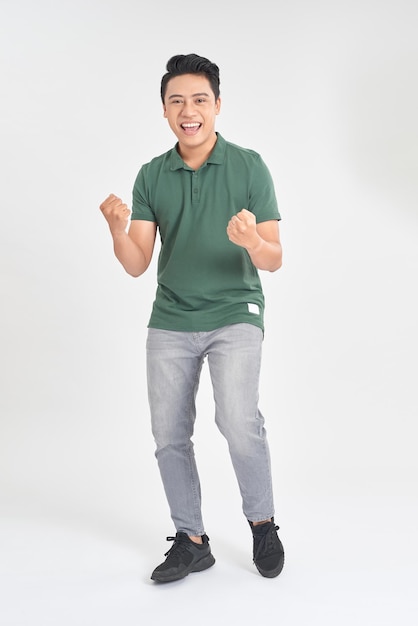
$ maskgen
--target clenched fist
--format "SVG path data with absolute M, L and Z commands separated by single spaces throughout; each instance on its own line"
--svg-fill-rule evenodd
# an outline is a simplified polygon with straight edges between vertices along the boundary
M 109 225 L 112 234 L 115 235 L 125 231 L 128 224 L 130 212 L 126 204 L 123 203 L 120 198 L 112 194 L 100 205 L 100 208 Z
M 235 244 L 250 250 L 257 248 L 260 244 L 261 238 L 257 232 L 255 215 L 246 209 L 242 209 L 241 211 L 232 217 L 227 226 L 227 233 L 229 240 Z

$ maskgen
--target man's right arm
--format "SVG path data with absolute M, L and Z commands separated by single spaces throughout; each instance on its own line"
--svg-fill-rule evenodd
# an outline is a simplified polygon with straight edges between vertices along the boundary
M 135 277 L 139 276 L 145 272 L 151 261 L 155 242 L 157 225 L 156 223 L 144 220 L 136 220 L 132 221 L 128 232 L 125 231 L 128 224 L 130 212 L 127 206 L 116 196 L 112 194 L 100 205 L 100 209 L 108 223 L 113 241 L 115 255 L 122 265 L 127 273 Z

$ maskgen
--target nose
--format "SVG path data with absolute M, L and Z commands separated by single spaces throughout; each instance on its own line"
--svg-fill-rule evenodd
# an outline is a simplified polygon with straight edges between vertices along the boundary
M 185 100 L 183 105 L 183 109 L 182 112 L 184 116 L 189 117 L 193 116 L 195 112 L 195 108 L 193 100 Z

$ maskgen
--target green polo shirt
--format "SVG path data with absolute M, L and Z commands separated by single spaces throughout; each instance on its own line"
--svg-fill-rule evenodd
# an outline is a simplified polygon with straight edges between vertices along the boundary
M 154 328 L 192 332 L 209 331 L 229 324 L 247 322 L 263 328 L 264 298 L 258 272 L 245 249 L 229 241 L 226 230 L 230 218 L 244 208 L 254 213 L 258 222 L 280 219 L 271 175 L 258 153 L 226 142 L 218 132 L 215 147 L 206 162 L 195 172 L 179 156 L 176 147 L 142 166 L 134 185 L 132 219 L 156 222 L 162 239 L 158 263 L 158 285 L 149 325 Z

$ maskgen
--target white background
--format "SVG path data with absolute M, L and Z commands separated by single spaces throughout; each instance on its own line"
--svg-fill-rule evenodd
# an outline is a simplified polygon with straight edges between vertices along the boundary
M 284 625 L 412 625 L 417 623 L 417 385 L 418 169 L 417 6 L 415 0 L 344 0 L 183 3 L 124 0 L 0 0 L 1 221 L 0 232 L 1 355 L 0 438 L 1 497 L 0 622 L 6 626 L 180 624 L 220 624 L 274 621 Z M 112 191 L 130 203 L 133 181 L 142 163 L 172 147 L 175 139 L 163 118 L 158 88 L 169 56 L 192 51 L 208 57 L 220 66 L 223 104 L 217 127 L 226 139 L 261 152 L 272 173 L 282 216 L 284 266 L 278 273 L 262 275 L 267 303 L 261 407 L 266 417 L 273 462 L 277 515 L 287 555 L 286 569 L 272 582 L 257 575 L 251 561 L 251 544 L 226 446 L 213 424 L 213 406 L 207 372 L 203 371 L 195 442 L 203 489 L 205 520 L 217 563 L 210 571 L 169 586 L 153 586 L 148 576 L 168 548 L 164 538 L 173 532 L 155 461 L 149 423 L 144 366 L 146 327 L 155 289 L 155 260 L 145 277 L 130 279 L 114 258 L 107 226 L 97 206 Z

